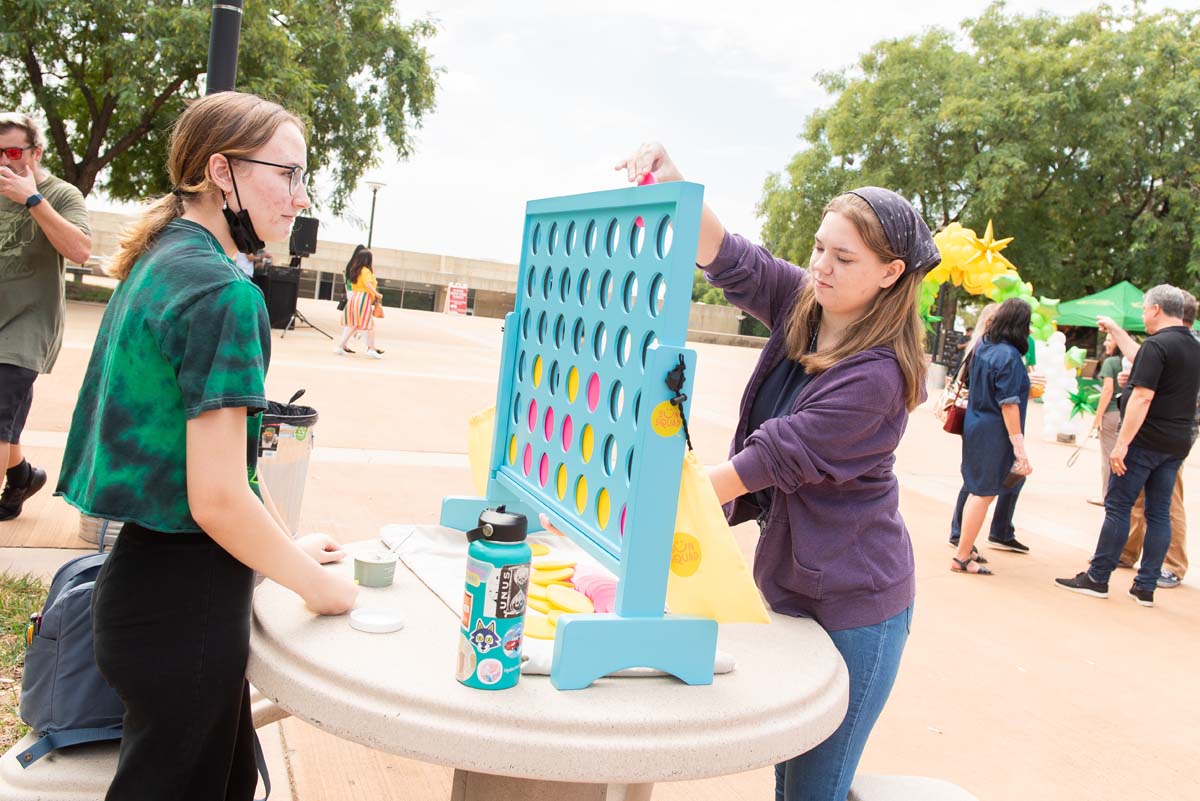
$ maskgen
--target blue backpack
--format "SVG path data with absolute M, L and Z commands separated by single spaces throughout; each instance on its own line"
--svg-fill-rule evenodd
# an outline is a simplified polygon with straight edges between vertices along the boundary
M 120 739 L 124 708 L 121 700 L 100 674 L 95 662 L 91 616 L 91 601 L 95 580 L 108 554 L 98 553 L 71 559 L 56 572 L 41 613 L 32 616 L 26 639 L 27 644 L 19 715 L 40 738 L 17 756 L 20 765 L 25 768 L 52 750 L 76 744 Z

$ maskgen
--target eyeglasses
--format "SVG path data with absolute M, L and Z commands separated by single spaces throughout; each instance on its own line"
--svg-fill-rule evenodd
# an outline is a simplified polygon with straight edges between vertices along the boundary
M 226 158 L 232 158 L 246 162 L 275 167 L 289 171 L 289 188 L 292 195 L 296 194 L 304 183 L 305 168 L 297 165 L 289 165 L 236 156 Z
M 25 147 L 8 147 L 0 148 L 0 152 L 4 155 L 11 161 L 16 161 L 22 157 L 23 151 L 34 149 L 34 146 L 27 146 Z

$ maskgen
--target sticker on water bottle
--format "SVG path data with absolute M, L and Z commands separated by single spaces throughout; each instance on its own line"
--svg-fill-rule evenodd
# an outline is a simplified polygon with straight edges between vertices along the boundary
M 475 673 L 476 663 L 476 656 L 472 644 L 465 638 L 461 638 L 459 642 L 457 661 L 456 676 L 459 681 L 466 681 Z
M 505 656 L 511 658 L 515 657 L 520 654 L 523 630 L 523 625 L 517 622 L 504 636 L 502 642 L 502 648 Z
M 500 661 L 494 658 L 491 658 L 480 661 L 476 674 L 481 683 L 488 685 L 493 685 L 501 680 L 503 673 L 503 667 Z
M 492 571 L 491 565 L 474 559 L 469 558 L 467 562 L 466 583 L 470 586 L 475 587 L 479 586 L 488 579 Z
M 529 564 L 519 564 L 501 566 L 487 578 L 484 606 L 484 616 L 499 619 L 509 619 L 523 616 L 526 608 L 530 568 Z

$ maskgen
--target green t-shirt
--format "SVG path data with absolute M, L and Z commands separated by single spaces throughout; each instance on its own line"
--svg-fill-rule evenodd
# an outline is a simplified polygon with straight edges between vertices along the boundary
M 49 373 L 57 358 L 62 343 L 64 308 L 63 259 L 24 205 L 0 196 L 0 363 L 17 365 L 41 373 Z M 36 185 L 44 200 L 63 218 L 90 235 L 88 215 L 83 196 L 75 186 L 49 175 Z
M 1102 364 L 1099 376 L 1102 382 L 1106 378 L 1112 378 L 1114 388 L 1113 395 L 1108 406 L 1101 414 L 1119 411 L 1119 399 L 1122 393 L 1122 389 L 1118 383 L 1117 378 L 1122 369 L 1122 358 L 1119 356 L 1111 356 L 1104 359 Z
M 216 239 L 204 227 L 184 219 L 171 222 L 116 290 L 105 311 L 73 416 L 57 492 L 86 514 L 136 523 L 161 532 L 193 532 L 202 530 L 189 513 L 186 479 L 186 422 L 208 410 L 247 406 L 247 468 L 250 483 L 257 493 L 257 446 L 265 400 L 264 382 L 270 354 L 270 329 L 263 294 L 222 251 Z

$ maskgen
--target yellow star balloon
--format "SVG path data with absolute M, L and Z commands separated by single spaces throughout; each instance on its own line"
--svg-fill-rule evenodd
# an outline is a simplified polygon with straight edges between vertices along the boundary
M 971 244 L 976 252 L 967 263 L 968 266 L 977 259 L 983 259 L 989 267 L 1000 264 L 1005 270 L 1013 269 L 1013 265 L 1000 253 L 1015 237 L 1009 237 L 999 240 L 995 239 L 993 233 L 993 221 L 989 219 L 983 239 L 976 236 Z

